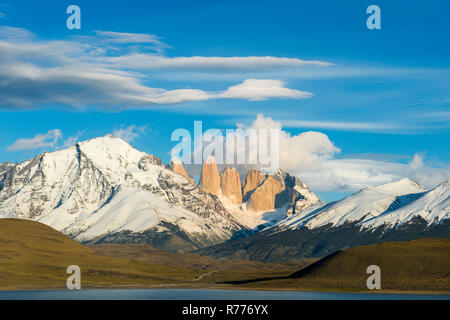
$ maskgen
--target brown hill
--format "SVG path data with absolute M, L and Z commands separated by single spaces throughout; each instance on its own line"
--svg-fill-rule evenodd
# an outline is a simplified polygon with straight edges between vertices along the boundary
M 308 260 L 291 261 L 291 263 L 273 264 L 234 260 L 218 259 L 207 257 L 201 257 L 195 254 L 185 254 L 162 251 L 146 245 L 108 244 L 85 246 L 46 225 L 34 221 L 15 219 L 0 219 L 0 289 L 66 289 L 66 281 L 69 276 L 66 272 L 68 265 L 78 265 L 81 270 L 82 288 L 107 287 L 128 287 L 137 288 L 160 287 L 195 287 L 214 286 L 216 282 L 231 281 L 252 277 L 285 276 L 291 273 L 300 266 L 307 264 Z
M 418 239 L 413 241 L 391 242 L 380 244 L 356 247 L 351 249 L 338 251 L 314 263 L 287 277 L 257 279 L 239 282 L 240 284 L 253 287 L 293 289 L 332 290 L 348 290 L 352 291 L 367 290 L 366 281 L 370 275 L 366 273 L 367 267 L 371 265 L 378 265 L 381 270 L 381 289 L 394 290 L 431 290 L 450 291 L 450 239 Z
M 67 277 L 66 270 L 69 265 L 78 265 L 81 270 L 82 287 L 123 286 L 150 286 L 154 284 L 175 283 L 192 279 L 199 275 L 200 271 L 185 268 L 165 266 L 99 255 L 93 251 L 59 232 L 41 223 L 26 220 L 12 219 L 0 219 L 0 288 L 5 289 L 12 288 L 16 289 L 47 288 L 65 288 Z

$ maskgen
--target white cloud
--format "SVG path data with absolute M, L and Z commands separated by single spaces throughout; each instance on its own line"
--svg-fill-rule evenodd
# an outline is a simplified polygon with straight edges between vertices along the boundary
M 61 137 L 62 137 L 62 133 L 59 129 L 49 130 L 46 134 L 37 134 L 35 137 L 27 139 L 25 138 L 19 139 L 10 146 L 8 148 L 9 151 L 15 151 L 30 150 L 42 148 L 47 147 L 54 147 Z
M 261 71 L 298 68 L 308 66 L 316 66 L 323 67 L 333 65 L 332 63 L 321 61 L 312 60 L 308 61 L 295 58 L 288 58 L 267 56 L 231 57 L 206 57 L 202 56 L 186 57 L 175 57 L 171 58 L 152 54 L 140 53 L 132 53 L 134 54 L 124 55 L 117 57 L 105 57 L 104 61 L 116 66 L 129 68 L 177 70 L 188 71 L 208 72 L 213 70 L 218 71 Z
M 161 41 L 159 37 L 151 34 L 131 33 L 116 32 L 99 30 L 95 32 L 98 36 L 103 37 L 108 41 L 112 43 L 150 43 L 155 44 L 162 47 L 170 47 Z
M 258 100 L 265 100 L 271 98 L 307 98 L 312 97 L 312 93 L 286 88 L 284 82 L 279 80 L 261 79 L 247 79 L 242 83 L 231 87 L 219 95 L 221 98 L 236 98 L 245 99 L 253 101 Z
M 315 191 L 356 191 L 371 185 L 378 185 L 388 183 L 399 180 L 403 178 L 410 178 L 429 188 L 431 188 L 444 181 L 450 178 L 450 168 L 436 168 L 427 166 L 423 163 L 423 159 L 418 160 L 421 156 L 416 154 L 410 163 L 406 164 L 393 162 L 362 159 L 330 159 L 322 162 L 320 166 L 314 170 L 302 170 L 295 173 L 312 187 Z
M 371 159 L 359 157 L 349 158 L 335 158 L 341 151 L 330 139 L 326 134 L 315 131 L 309 131 L 293 135 L 283 129 L 282 123 L 260 114 L 250 126 L 236 125 L 242 129 L 279 129 L 279 167 L 284 170 L 297 176 L 309 185 L 315 191 L 339 191 L 354 192 L 371 185 L 379 185 L 399 180 L 403 178 L 410 178 L 430 188 L 450 178 L 450 166 L 434 167 L 427 165 L 423 153 L 418 153 L 412 156 L 409 163 L 379 160 L 376 154 L 371 154 Z M 231 153 L 240 154 L 244 151 L 247 159 L 250 152 L 248 143 L 242 143 L 235 146 L 234 150 L 225 150 Z M 247 164 L 234 165 L 239 171 L 241 175 L 245 175 L 249 168 L 260 166 Z M 187 169 L 192 176 L 199 173 L 200 166 L 196 166 L 188 166 Z M 208 137 L 215 134 L 204 134 L 203 147 L 211 141 Z M 223 134 L 219 134 L 218 141 L 223 144 Z M 202 151 L 195 147 L 194 154 Z M 269 147 L 268 154 L 272 154 Z M 237 131 L 234 135 L 240 135 Z
M 394 129 L 400 129 L 400 124 L 394 124 L 374 122 L 360 122 L 338 121 L 316 121 L 294 120 L 281 120 L 283 127 L 294 128 L 317 128 L 324 129 L 347 130 L 356 130 L 361 131 L 368 130 L 372 131 Z
M 199 101 L 211 99 L 226 98 L 257 100 L 272 98 L 304 98 L 312 95 L 309 93 L 287 88 L 282 81 L 269 79 L 248 79 L 241 83 L 219 91 L 210 92 L 194 88 L 184 88 L 169 90 L 151 87 L 147 84 L 152 77 L 147 73 L 149 69 L 168 70 L 175 72 L 186 70 L 213 72 L 240 71 L 264 71 L 282 68 L 308 66 L 325 66 L 329 63 L 318 61 L 305 61 L 293 58 L 261 57 L 188 57 L 169 58 L 163 55 L 146 53 L 130 54 L 123 53 L 131 43 L 130 50 L 147 50 L 148 43 L 159 48 L 166 46 L 154 35 L 98 31 L 96 36 L 77 37 L 62 41 L 52 40 L 40 40 L 26 29 L 0 26 L 0 108 L 15 109 L 37 108 L 44 105 L 67 105 L 79 108 L 98 107 L 123 109 L 142 108 L 150 108 L 157 104 L 173 104 L 188 101 Z
M 292 135 L 282 129 L 282 123 L 266 117 L 259 115 L 252 125 L 253 128 L 280 128 L 280 156 L 279 160 L 280 168 L 296 175 L 309 184 L 314 191 L 356 191 L 371 185 L 377 185 L 392 182 L 404 178 L 410 178 L 430 188 L 450 178 L 450 166 L 439 168 L 427 166 L 424 160 L 424 153 L 418 153 L 414 155 L 409 163 L 364 159 L 336 159 L 335 155 L 340 153 L 340 149 L 335 146 L 328 136 L 320 132 L 310 131 L 301 133 L 297 135 Z
M 84 132 L 80 131 L 76 134 L 77 135 L 71 136 L 65 139 L 61 148 L 66 148 L 74 146 L 79 140 L 83 133 Z
M 141 136 L 139 135 L 145 134 L 147 131 L 147 126 L 141 126 L 131 125 L 127 127 L 123 127 L 123 126 L 119 129 L 113 131 L 112 135 L 116 137 L 120 138 L 128 142 L 132 142 L 138 138 Z
M 29 31 L 23 28 L 19 28 L 7 26 L 1 26 L 0 29 L 0 39 L 2 39 L 2 41 L 29 41 L 33 38 L 33 34 Z
M 409 164 L 409 168 L 410 166 L 411 170 L 416 171 L 422 169 L 424 166 L 424 161 L 423 163 L 424 155 L 422 154 L 418 154 L 418 153 L 414 155 L 413 158 Z
M 297 135 L 292 135 L 288 132 L 283 130 L 281 123 L 259 114 L 250 127 L 254 129 L 279 129 L 279 166 L 284 170 L 291 172 L 317 168 L 325 160 L 340 152 L 339 148 L 335 147 L 328 137 L 328 136 L 320 132 L 312 131 L 304 132 Z
M 238 123 L 236 128 L 227 132 L 217 129 L 211 129 L 203 133 L 203 140 L 201 145 L 192 141 L 188 142 L 193 148 L 192 154 L 186 156 L 184 161 L 192 163 L 189 157 L 205 160 L 210 154 L 214 154 L 218 164 L 228 164 L 237 167 L 242 173 L 250 168 L 258 167 L 275 170 L 279 167 L 290 172 L 318 169 L 323 162 L 341 151 L 330 140 L 327 135 L 320 132 L 310 131 L 295 135 L 282 130 L 281 123 L 260 114 L 250 126 L 244 126 Z M 251 143 L 248 135 L 250 132 L 255 133 L 257 143 Z M 234 148 L 229 148 L 226 142 L 230 141 L 234 139 Z M 190 173 L 194 175 L 199 168 L 190 168 Z M 272 128 L 278 133 L 278 140 L 272 134 Z M 267 149 L 263 151 L 261 147 L 266 141 Z M 181 152 L 181 148 L 175 148 L 175 153 Z M 278 141 L 278 147 L 271 143 Z M 232 163 L 227 160 L 234 159 Z

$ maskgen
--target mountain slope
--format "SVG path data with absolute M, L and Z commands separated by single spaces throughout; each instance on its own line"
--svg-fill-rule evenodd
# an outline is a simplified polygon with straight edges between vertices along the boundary
M 415 200 L 427 190 L 410 179 L 404 179 L 399 181 L 379 186 L 369 187 L 362 190 L 341 200 L 320 206 L 315 206 L 300 212 L 291 218 L 286 218 L 275 226 L 281 229 L 297 229 L 301 227 L 305 227 L 312 229 L 326 226 L 329 227 L 336 227 L 357 222 L 362 223 L 367 220 L 372 219 L 386 212 L 390 212 Z
M 423 188 L 409 180 L 402 180 L 391 184 L 363 189 L 359 192 L 342 200 L 328 204 L 318 203 L 306 209 L 291 217 L 286 218 L 274 226 L 267 228 L 256 234 L 244 239 L 231 241 L 200 250 L 201 254 L 217 257 L 227 257 L 263 261 L 277 261 L 294 258 L 315 257 L 322 257 L 344 248 L 390 241 L 408 240 L 426 237 L 450 238 L 450 221 L 448 213 L 449 203 L 449 183 L 445 182 L 431 191 L 425 192 Z
M 409 222 L 413 219 L 419 217 L 427 222 L 428 225 L 438 224 L 443 221 L 450 218 L 450 181 L 446 181 L 426 193 L 417 199 L 393 211 L 389 211 L 377 217 L 364 222 L 360 227 L 365 228 L 374 229 L 382 226 L 386 228 L 398 228 Z
M 46 225 L 34 221 L 15 219 L 0 219 L 0 289 L 7 289 L 66 288 L 66 280 L 69 276 L 66 272 L 67 267 L 71 265 L 78 265 L 81 270 L 82 287 L 117 286 L 148 286 L 153 284 L 176 283 L 182 281 L 189 281 L 199 275 L 201 272 L 186 268 L 165 266 L 100 255 L 88 248 Z
M 202 192 L 193 186 L 189 180 L 165 167 L 157 157 L 138 151 L 123 140 L 107 135 L 107 136 L 78 143 L 74 147 L 50 153 L 45 153 L 25 162 L 7 167 L 0 175 L 0 217 L 29 219 L 45 223 L 80 241 L 98 241 L 149 242 L 154 246 L 176 250 L 188 250 L 225 241 L 244 228 L 230 215 L 215 196 Z M 173 244 L 172 238 L 176 239 L 176 245 Z M 158 237 L 151 237 L 158 232 Z

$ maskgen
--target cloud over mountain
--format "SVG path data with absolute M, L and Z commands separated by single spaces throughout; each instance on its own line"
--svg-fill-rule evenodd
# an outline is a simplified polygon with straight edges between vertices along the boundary
M 12 144 L 12 145 L 8 147 L 8 151 L 17 151 L 30 150 L 37 149 L 45 147 L 54 147 L 59 140 L 62 136 L 62 132 L 58 129 L 50 130 L 44 134 L 38 134 L 32 138 L 25 138 L 19 139 Z
M 336 156 L 345 151 L 340 148 L 324 133 L 317 131 L 309 131 L 293 134 L 283 129 L 283 123 L 259 114 L 250 126 L 237 125 L 238 128 L 247 129 L 279 129 L 279 167 L 301 178 L 316 191 L 355 191 L 368 186 L 388 183 L 409 177 L 430 188 L 434 187 L 441 182 L 450 178 L 450 166 L 433 166 L 428 164 L 423 153 L 419 153 L 412 155 L 407 163 L 378 158 L 372 154 L 373 159 L 361 156 L 351 157 L 345 155 Z M 246 146 L 240 145 L 234 152 L 241 152 Z
M 123 126 L 119 129 L 114 130 L 112 134 L 113 136 L 124 140 L 128 142 L 132 142 L 136 139 L 139 138 L 140 135 L 145 134 L 147 130 L 147 126 L 141 126 L 131 125 L 127 127 Z

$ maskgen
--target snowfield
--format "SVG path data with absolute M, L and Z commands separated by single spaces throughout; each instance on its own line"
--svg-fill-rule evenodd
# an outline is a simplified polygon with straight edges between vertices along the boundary
M 449 181 L 445 182 L 430 191 L 410 179 L 403 179 L 399 181 L 379 186 L 368 187 L 339 201 L 328 203 L 318 203 L 300 212 L 292 217 L 285 218 L 274 226 L 280 230 L 297 230 L 302 227 L 313 229 L 323 227 L 338 227 L 347 224 L 357 223 L 361 229 L 371 229 L 383 226 L 390 228 L 398 227 L 418 216 L 424 219 L 429 225 L 440 223 L 444 220 L 449 218 L 450 194 Z

